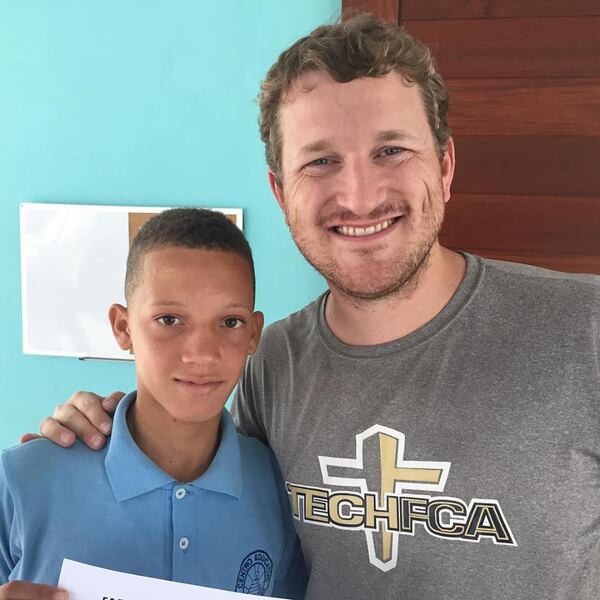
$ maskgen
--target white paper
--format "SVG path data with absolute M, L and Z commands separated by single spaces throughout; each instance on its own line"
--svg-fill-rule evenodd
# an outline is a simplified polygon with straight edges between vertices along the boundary
M 64 558 L 58 585 L 69 592 L 69 600 L 234 600 L 249 599 L 248 595 L 239 593 L 152 578 L 124 573 L 97 567 L 74 561 Z

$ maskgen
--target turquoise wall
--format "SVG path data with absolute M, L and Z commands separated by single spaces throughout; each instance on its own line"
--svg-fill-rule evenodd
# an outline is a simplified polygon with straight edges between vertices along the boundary
M 36 430 L 39 420 L 77 389 L 89 389 L 101 393 L 134 387 L 133 365 L 22 354 L 19 243 L 19 203 L 33 202 L 174 206 L 189 205 L 244 208 L 246 233 L 256 254 L 258 284 L 257 302 L 270 323 L 301 307 L 324 289 L 322 280 L 304 261 L 293 244 L 268 187 L 262 145 L 258 138 L 256 96 L 261 78 L 282 49 L 320 23 L 333 21 L 340 13 L 341 0 L 237 0 L 233 1 L 165 0 L 0 0 L 0 281 L 0 296 L 3 308 L 0 324 L 0 359 L 3 369 L 0 415 L 0 448 L 14 444 L 22 432 Z

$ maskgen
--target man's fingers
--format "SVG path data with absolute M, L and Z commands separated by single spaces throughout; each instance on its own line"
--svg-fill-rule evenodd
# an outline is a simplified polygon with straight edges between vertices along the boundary
M 118 403 L 124 395 L 122 392 L 114 392 L 105 398 L 91 392 L 78 391 L 70 397 L 66 404 L 60 405 L 56 408 L 52 417 L 48 417 L 42 421 L 40 428 L 41 434 L 54 442 L 64 447 L 72 445 L 77 437 L 92 449 L 98 449 L 104 446 L 106 437 L 112 431 L 112 415 Z M 30 434 L 26 434 L 25 439 L 31 439 Z
M 111 417 L 103 407 L 104 398 L 92 392 L 83 392 L 79 391 L 72 395 L 67 402 L 65 406 L 71 406 L 78 410 L 89 422 L 92 426 L 100 432 L 105 435 L 109 434 L 112 428 L 112 421 Z M 107 398 L 110 398 L 108 408 L 115 406 L 114 401 L 114 393 Z M 69 423 L 63 421 L 55 411 L 54 417 L 70 428 Z
M 103 433 L 96 428 L 90 421 L 86 415 L 76 406 L 68 404 L 57 406 L 52 419 L 48 419 L 44 422 L 48 422 L 53 431 L 55 422 L 60 428 L 59 434 L 64 436 L 65 432 L 70 435 L 74 435 L 80 439 L 89 447 L 93 449 L 98 449 L 104 446 L 106 439 Z M 42 429 L 42 433 L 48 437 L 46 431 Z
M 108 415 L 113 415 L 119 402 L 125 396 L 124 392 L 116 391 L 110 394 L 102 400 L 102 407 Z
M 104 445 L 105 439 L 104 435 L 94 427 L 86 417 L 76 408 L 69 404 L 56 406 L 53 417 L 46 418 L 40 425 L 40 430 L 43 435 L 56 443 L 65 447 L 73 444 L 76 437 L 80 439 L 92 449 L 99 449 Z
M 0 600 L 68 600 L 68 593 L 64 590 L 54 587 L 22 581 L 13 581 L 0 586 Z
M 76 434 L 71 431 L 67 428 L 62 426 L 57 420 L 51 417 L 46 417 L 40 424 L 39 429 L 42 436 L 47 438 L 57 444 L 66 447 L 72 446 L 76 439 Z
M 32 440 L 42 438 L 40 437 L 43 437 L 38 434 L 30 433 L 23 433 L 19 439 L 19 444 L 25 443 Z

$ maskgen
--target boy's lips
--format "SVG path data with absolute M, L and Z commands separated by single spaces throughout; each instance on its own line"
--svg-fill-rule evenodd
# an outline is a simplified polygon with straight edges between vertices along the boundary
M 200 389 L 207 389 L 215 387 L 221 384 L 222 380 L 211 377 L 180 376 L 174 377 L 174 379 L 177 383 L 186 385 Z

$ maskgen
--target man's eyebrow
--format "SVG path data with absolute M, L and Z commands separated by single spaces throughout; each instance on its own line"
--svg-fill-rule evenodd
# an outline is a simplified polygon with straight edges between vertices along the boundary
M 330 147 L 331 143 L 327 139 L 323 139 L 313 142 L 301 147 L 299 151 L 299 155 L 304 155 L 325 150 Z
M 376 137 L 376 142 L 397 141 L 413 141 L 417 139 L 415 136 L 407 132 L 400 130 L 392 129 L 390 130 L 384 130 L 379 132 Z
M 391 129 L 378 132 L 375 138 L 377 143 L 393 141 L 401 141 L 405 142 L 410 141 L 415 141 L 419 140 L 416 136 L 405 131 L 396 129 Z M 317 152 L 321 152 L 328 149 L 332 146 L 331 140 L 325 139 L 322 139 L 312 142 L 301 147 L 298 153 L 300 156 L 310 154 Z

